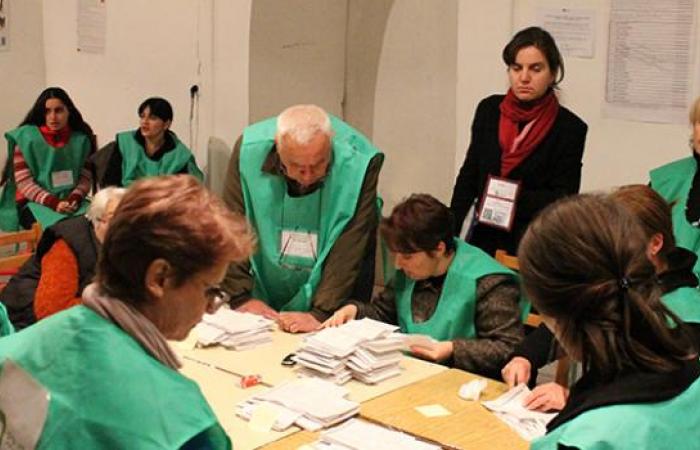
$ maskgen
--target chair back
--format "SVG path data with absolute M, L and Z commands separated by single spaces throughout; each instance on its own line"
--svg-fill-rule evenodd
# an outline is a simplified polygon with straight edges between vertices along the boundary
M 0 247 L 3 251 L 0 257 L 0 274 L 11 275 L 17 271 L 33 254 L 36 250 L 42 232 L 41 226 L 36 222 L 31 229 L 8 233 L 0 235 Z

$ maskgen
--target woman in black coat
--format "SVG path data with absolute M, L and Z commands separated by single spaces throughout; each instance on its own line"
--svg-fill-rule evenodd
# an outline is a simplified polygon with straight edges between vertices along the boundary
M 564 70 L 562 58 L 551 35 L 541 28 L 533 27 L 519 31 L 503 49 L 503 59 L 508 68 L 510 88 L 506 95 L 494 95 L 486 98 L 479 103 L 472 126 L 470 146 L 453 191 L 451 206 L 459 228 L 472 205 L 476 203 L 476 215 L 466 236 L 469 242 L 492 255 L 500 248 L 515 255 L 520 239 L 532 218 L 542 209 L 556 199 L 579 192 L 582 158 L 588 125 L 569 110 L 559 105 L 554 89 L 563 78 Z M 498 177 L 491 181 L 491 196 L 485 196 L 490 177 Z

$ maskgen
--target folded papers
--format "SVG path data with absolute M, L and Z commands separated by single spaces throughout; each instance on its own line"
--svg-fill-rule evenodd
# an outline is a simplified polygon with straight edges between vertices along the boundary
M 227 308 L 221 308 L 214 314 L 205 314 L 202 320 L 195 328 L 199 345 L 206 346 L 218 344 L 234 350 L 246 350 L 272 341 L 272 332 L 275 327 L 275 322 L 262 316 L 244 312 L 233 311 Z
M 256 394 L 236 406 L 236 414 L 246 420 L 250 420 L 256 413 L 256 409 L 264 408 L 267 415 L 274 414 L 273 430 L 282 431 L 291 426 L 296 425 L 307 430 L 314 431 L 339 423 L 359 413 L 359 403 L 347 400 L 348 390 L 331 382 L 315 378 L 301 378 L 296 380 L 284 382 L 277 386 Z
M 525 440 L 530 441 L 546 434 L 546 426 L 558 413 L 546 413 L 529 410 L 523 406 L 523 401 L 531 392 L 526 384 L 520 384 L 502 395 L 496 399 L 489 401 L 481 401 L 482 405 L 493 412 L 498 418 L 504 422 L 521 436 Z

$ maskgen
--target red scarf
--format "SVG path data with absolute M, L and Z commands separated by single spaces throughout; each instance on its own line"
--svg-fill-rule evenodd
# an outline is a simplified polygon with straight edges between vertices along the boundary
M 519 101 L 510 88 L 508 93 L 500 104 L 499 141 L 502 150 L 501 163 L 501 176 L 505 177 L 526 158 L 531 154 L 548 134 L 558 113 L 559 105 L 557 98 L 552 90 L 540 98 L 526 104 Z M 526 123 L 520 132 L 519 123 Z
M 68 142 L 70 138 L 71 131 L 69 126 L 65 126 L 63 129 L 56 131 L 50 129 L 45 125 L 41 125 L 39 129 L 46 142 L 52 146 L 56 148 L 61 148 L 65 146 Z

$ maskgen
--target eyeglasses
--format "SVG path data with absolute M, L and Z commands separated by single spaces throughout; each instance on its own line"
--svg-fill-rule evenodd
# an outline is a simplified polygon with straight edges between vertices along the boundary
M 230 299 L 230 294 L 223 289 L 219 286 L 213 286 L 206 288 L 204 294 L 208 301 L 207 313 L 214 314 L 219 308 L 225 304 L 229 303 Z

